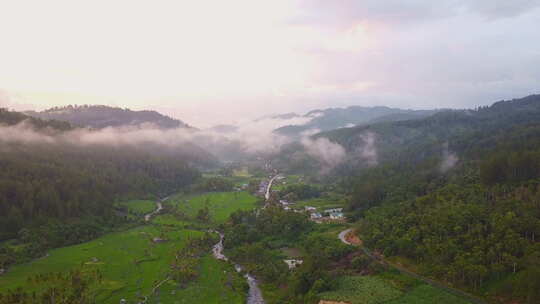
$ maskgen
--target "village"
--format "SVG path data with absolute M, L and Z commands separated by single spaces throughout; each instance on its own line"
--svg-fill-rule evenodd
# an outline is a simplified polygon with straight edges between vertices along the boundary
M 344 218 L 343 208 L 332 208 L 324 209 L 313 206 L 306 205 L 297 207 L 295 202 L 287 199 L 282 199 L 279 190 L 271 190 L 270 193 L 269 201 L 275 205 L 279 206 L 285 210 L 300 213 L 305 213 L 309 215 L 309 219 L 317 223 L 332 222 L 345 222 L 345 216 Z M 266 195 L 269 184 L 269 180 L 263 180 L 260 184 L 257 194 L 263 197 Z M 278 175 L 275 179 L 279 182 L 285 179 L 285 176 Z
M 344 215 L 342 207 L 332 208 L 324 208 L 307 205 L 303 205 L 299 206 L 296 202 L 288 199 L 281 198 L 280 190 L 272 189 L 277 184 L 283 186 L 287 184 L 283 175 L 278 175 L 273 177 L 271 176 L 261 181 L 258 188 L 257 195 L 260 197 L 265 198 L 266 202 L 265 207 L 269 205 L 279 206 L 284 210 L 297 213 L 303 213 L 307 215 L 310 221 L 312 221 L 318 224 L 329 223 L 345 223 L 346 219 Z M 289 270 L 293 270 L 303 263 L 301 256 L 296 256 L 292 255 L 282 261 L 287 264 Z

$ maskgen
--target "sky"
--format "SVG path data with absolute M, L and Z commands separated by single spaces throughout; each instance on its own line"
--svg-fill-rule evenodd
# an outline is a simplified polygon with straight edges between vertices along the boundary
M 377 105 L 419 109 L 434 108 L 468 108 L 539 92 L 540 74 L 540 0 L 385 0 L 230 0 L 226 1 L 102 0 L 85 1 L 81 0 L 0 0 L 0 104 L 16 110 L 39 109 L 71 104 L 104 104 L 135 109 L 154 109 L 200 127 L 223 123 L 237 123 L 271 113 L 306 112 L 313 109 L 354 105 L 372 106 Z

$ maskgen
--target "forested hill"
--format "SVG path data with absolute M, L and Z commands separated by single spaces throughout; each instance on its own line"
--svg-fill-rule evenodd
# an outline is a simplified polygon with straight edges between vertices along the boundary
M 284 135 L 298 135 L 303 132 L 311 129 L 315 129 L 325 131 L 357 125 L 386 121 L 396 121 L 416 119 L 428 116 L 437 112 L 439 110 L 407 110 L 380 106 L 374 107 L 351 106 L 346 108 L 332 108 L 321 110 L 313 110 L 302 116 L 296 115 L 292 113 L 282 115 L 277 117 L 292 118 L 299 118 L 297 117 L 312 118 L 307 123 L 299 125 L 291 125 L 282 127 L 275 130 L 276 133 Z
M 491 149 L 502 143 L 500 138 L 509 136 L 513 129 L 519 128 L 521 132 L 516 132 L 515 136 L 521 137 L 536 136 L 533 126 L 540 125 L 540 95 L 532 95 L 524 98 L 497 102 L 492 105 L 469 110 L 446 110 L 422 119 L 378 123 L 351 128 L 345 128 L 317 134 L 316 138 L 325 137 L 343 146 L 350 152 L 361 150 L 366 144 L 366 138 L 372 138 L 377 152 L 378 161 L 396 160 L 400 154 L 405 162 L 415 161 L 437 156 L 448 150 L 460 154 L 478 154 L 487 149 Z M 353 158 L 355 153 L 350 153 Z
M 217 161 L 212 155 L 192 143 L 182 141 L 166 143 L 137 138 L 137 133 L 133 133 L 128 137 L 110 130 L 104 130 L 72 127 L 68 122 L 32 118 L 20 113 L 0 109 L 0 242 L 10 239 L 21 246 L 14 252 L 0 246 L 0 268 L 18 262 L 42 256 L 47 249 L 81 242 L 91 239 L 119 225 L 125 225 L 128 220 L 115 215 L 114 203 L 120 200 L 145 198 L 154 199 L 179 191 L 193 183 L 199 178 L 200 174 L 197 168 L 215 165 Z M 134 130 L 141 133 L 146 130 Z
M 133 111 L 129 109 L 125 109 L 100 105 L 70 106 L 63 107 L 56 107 L 40 112 L 28 111 L 24 114 L 43 119 L 51 119 L 70 122 L 75 125 L 96 128 L 127 126 L 137 126 L 145 124 L 156 126 L 163 129 L 174 128 L 190 128 L 187 124 L 181 121 L 161 114 L 155 111 Z
M 324 134 L 348 147 L 349 151 L 362 146 L 362 142 L 353 140 L 355 136 L 369 132 L 375 137 L 375 146 L 380 156 L 377 165 L 359 170 L 338 169 L 343 179 L 342 187 L 350 194 L 347 210 L 349 217 L 357 222 L 362 239 L 369 248 L 378 250 L 388 258 L 397 260 L 425 275 L 442 280 L 486 298 L 492 303 L 540 303 L 540 167 L 540 96 L 534 95 L 525 98 L 501 102 L 474 110 L 452 111 L 440 113 L 426 119 L 335 131 Z
M 56 120 L 44 120 L 37 118 L 32 117 L 19 112 L 10 111 L 6 109 L 0 108 L 0 125 L 9 126 L 16 125 L 22 122 L 26 122 L 31 126 L 36 129 L 51 129 L 59 131 L 65 131 L 70 130 L 74 127 L 68 122 Z

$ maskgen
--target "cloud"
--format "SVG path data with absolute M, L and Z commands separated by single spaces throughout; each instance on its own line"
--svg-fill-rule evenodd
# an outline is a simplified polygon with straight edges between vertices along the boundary
M 467 12 L 493 20 L 499 18 L 515 17 L 528 12 L 540 6 L 540 0 L 517 0 L 513 1 L 497 0 L 443 0 L 439 1 L 419 0 L 390 0 L 382 2 L 375 0 L 356 1 L 352 0 L 335 1 L 315 0 L 301 0 L 298 5 L 303 12 L 290 20 L 294 24 L 305 24 L 326 27 L 346 28 L 363 21 L 372 21 L 401 27 L 421 24 L 438 19 L 450 18 Z
M 225 161 L 230 160 L 236 160 L 255 155 L 271 155 L 279 152 L 282 146 L 291 143 L 291 139 L 285 136 L 278 135 L 271 132 L 276 128 L 288 124 L 305 122 L 307 118 L 294 117 L 290 119 L 272 118 L 261 119 L 239 125 L 235 131 L 224 134 L 211 129 L 203 130 L 195 130 L 182 128 L 172 129 L 161 129 L 151 124 L 144 124 L 136 126 L 116 127 L 110 127 L 97 130 L 91 130 L 84 128 L 80 128 L 65 132 L 56 132 L 52 130 L 36 130 L 28 123 L 24 121 L 16 125 L 10 126 L 0 126 L 0 141 L 27 144 L 69 144 L 82 146 L 107 145 L 119 147 L 124 146 L 139 146 L 156 145 L 167 148 L 180 149 L 190 146 L 197 146 Z
M 316 139 L 312 139 L 308 137 L 304 137 L 301 142 L 304 147 L 307 154 L 319 161 L 321 165 L 321 171 L 323 174 L 327 173 L 334 168 L 343 162 L 346 158 L 346 152 L 344 148 L 340 145 L 331 141 L 325 137 L 321 137 Z
M 0 52 L 0 84 L 13 96 L 12 104 L 36 104 L 41 108 L 70 104 L 116 104 L 123 107 L 157 109 L 176 116 L 196 126 L 233 122 L 274 112 L 307 111 L 312 109 L 351 105 L 385 105 L 404 108 L 471 107 L 538 92 L 540 56 L 540 43 L 537 32 L 540 0 L 390 0 L 386 1 L 366 0 L 312 0 L 238 1 L 219 3 L 212 1 L 103 1 L 90 2 L 59 0 L 52 4 L 33 1 L 38 9 L 28 11 L 26 1 L 13 1 L 0 4 L 0 9 L 9 13 L 0 22 L 0 34 L 4 42 Z M 98 16 L 100 25 L 88 27 Z
M 454 153 L 450 151 L 449 152 L 448 143 L 443 144 L 442 159 L 440 164 L 439 169 L 441 173 L 445 173 L 456 165 L 459 160 L 458 156 Z
M 357 152 L 361 161 L 365 163 L 369 167 L 378 165 L 378 157 L 377 150 L 375 142 L 376 142 L 376 137 L 374 133 L 369 131 L 359 135 L 359 138 L 362 143 L 358 146 Z

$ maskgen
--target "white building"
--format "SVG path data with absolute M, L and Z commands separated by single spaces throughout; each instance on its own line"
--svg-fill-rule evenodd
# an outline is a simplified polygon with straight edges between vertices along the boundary
M 332 209 L 328 209 L 323 212 L 327 213 L 341 213 L 343 210 L 343 208 L 334 208 Z
M 293 269 L 297 267 L 303 263 L 303 260 L 291 259 L 287 259 L 283 261 L 288 265 L 289 269 Z
M 313 219 L 318 219 L 322 218 L 322 214 L 317 212 L 313 212 L 315 213 L 311 213 L 310 218 Z
M 305 211 L 309 212 L 313 212 L 316 211 L 316 208 L 311 206 L 305 206 L 304 209 L 305 207 Z
M 344 217 L 342 212 L 332 212 L 334 213 L 330 213 L 330 219 L 343 219 Z

